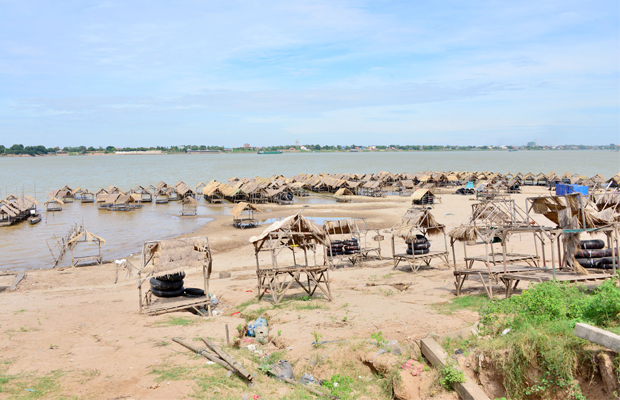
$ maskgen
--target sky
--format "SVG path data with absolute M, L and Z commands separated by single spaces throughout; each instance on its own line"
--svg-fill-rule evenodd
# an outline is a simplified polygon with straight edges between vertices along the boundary
M 347 145 L 431 144 L 444 145 L 521 145 L 534 140 L 544 145 L 620 143 L 620 8 L 618 0 L 454 1 L 298 1 L 294 0 L 244 1 L 154 0 L 110 1 L 0 0 L 0 144 L 124 147 L 191 144 L 236 147 L 248 143 L 254 146 L 300 144 Z

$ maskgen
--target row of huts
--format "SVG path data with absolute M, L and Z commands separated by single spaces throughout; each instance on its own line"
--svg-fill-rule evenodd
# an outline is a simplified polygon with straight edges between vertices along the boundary
M 291 204 L 295 196 L 306 196 L 310 193 L 331 194 L 337 199 L 341 199 L 348 195 L 379 197 L 389 194 L 411 195 L 417 188 L 428 189 L 439 187 L 454 187 L 469 183 L 478 186 L 483 185 L 496 191 L 515 192 L 523 185 L 549 186 L 558 183 L 565 183 L 585 185 L 591 188 L 620 187 L 620 172 L 608 179 L 599 174 L 589 177 L 566 172 L 560 175 L 553 172 L 546 174 L 521 173 L 467 172 L 451 171 L 446 172 L 393 173 L 385 172 L 374 174 L 300 174 L 287 178 L 282 175 L 275 175 L 270 177 L 240 178 L 232 177 L 226 183 L 213 180 L 206 184 L 201 182 L 192 188 L 181 180 L 172 186 L 162 181 L 155 185 L 139 186 L 125 192 L 117 187 L 102 188 L 95 192 L 82 188 L 73 188 L 66 186 L 58 190 L 50 192 L 46 204 L 50 211 L 61 210 L 64 203 L 74 201 L 86 203 L 96 203 L 100 208 L 112 210 L 131 210 L 146 202 L 167 203 L 171 201 L 180 201 L 190 208 L 197 205 L 196 200 L 201 196 L 210 203 L 228 202 L 232 203 L 245 202 L 256 204 L 266 203 Z

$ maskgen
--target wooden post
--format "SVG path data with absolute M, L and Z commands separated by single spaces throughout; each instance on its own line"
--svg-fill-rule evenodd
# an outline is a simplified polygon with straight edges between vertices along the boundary
M 227 346 L 230 346 L 229 331 L 229 329 L 228 324 L 225 324 L 226 336 L 226 340 Z

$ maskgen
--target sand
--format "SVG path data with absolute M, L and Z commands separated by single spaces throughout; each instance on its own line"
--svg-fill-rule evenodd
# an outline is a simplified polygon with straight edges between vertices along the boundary
M 158 382 L 152 369 L 172 365 L 186 366 L 203 365 L 205 360 L 190 356 L 184 348 L 169 341 L 174 336 L 189 338 L 205 336 L 220 340 L 225 338 L 225 323 L 234 332 L 244 321 L 240 314 L 232 315 L 240 304 L 256 297 L 255 262 L 248 239 L 261 232 L 263 228 L 240 230 L 231 227 L 231 216 L 217 216 L 214 220 L 188 236 L 208 236 L 214 258 L 214 277 L 211 282 L 212 291 L 222 303 L 219 316 L 207 319 L 183 311 L 150 317 L 138 314 L 138 294 L 135 276 L 126 279 L 123 273 L 115 285 L 115 264 L 62 270 L 30 271 L 15 292 L 0 293 L 0 374 L 40 377 L 57 370 L 59 388 L 49 397 L 72 396 L 78 398 L 109 399 L 113 398 L 156 399 L 183 398 L 195 392 L 195 382 L 181 379 Z M 450 301 L 455 295 L 452 268 L 433 260 L 432 268 L 423 268 L 416 275 L 406 270 L 393 270 L 392 260 L 381 260 L 362 267 L 336 269 L 330 272 L 334 301 L 315 300 L 324 307 L 311 310 L 299 310 L 286 307 L 269 311 L 272 335 L 279 331 L 289 349 L 285 357 L 292 361 L 301 360 L 312 352 L 313 332 L 321 333 L 323 341 L 360 340 L 380 331 L 386 339 L 395 340 L 404 345 L 433 332 L 441 334 L 468 326 L 477 321 L 477 312 L 462 311 L 449 315 L 441 314 L 435 305 Z M 269 206 L 274 211 L 264 214 L 265 218 L 284 217 L 302 209 L 307 216 L 365 217 L 370 228 L 389 229 L 410 206 L 408 198 L 390 197 L 381 199 L 355 198 L 352 204 L 321 204 L 308 207 L 292 206 Z M 468 220 L 472 202 L 471 197 L 445 194 L 432 212 L 449 230 Z M 242 392 L 263 394 L 263 398 L 280 398 L 288 390 L 283 383 L 275 387 L 257 386 Z M 509 241 L 509 252 L 533 253 L 531 234 Z M 183 317 L 193 322 L 183 326 L 165 324 L 172 317 Z M 193 271 L 185 280 L 200 287 L 201 274 Z M 401 292 L 393 288 L 389 283 L 413 283 L 408 290 Z M 467 293 L 481 293 L 483 289 L 478 283 L 466 286 Z M 519 206 L 524 207 L 526 197 L 531 194 L 512 195 Z M 484 246 L 468 247 L 468 254 L 483 254 Z M 383 256 L 390 256 L 389 240 L 381 242 Z M 231 271 L 232 278 L 218 279 L 219 271 Z M 433 247 L 442 246 L 443 238 L 433 237 Z M 457 259 L 462 263 L 462 246 L 457 246 Z M 270 305 L 264 300 L 249 309 Z M 8 277 L 1 277 L 0 285 L 9 285 Z M 320 368 L 313 371 L 318 375 L 331 372 Z M 535 216 L 542 224 L 551 225 L 539 217 Z M 300 294 L 300 289 L 293 289 L 290 294 Z M 249 367 L 257 373 L 257 365 Z M 543 189 L 524 188 L 531 191 Z

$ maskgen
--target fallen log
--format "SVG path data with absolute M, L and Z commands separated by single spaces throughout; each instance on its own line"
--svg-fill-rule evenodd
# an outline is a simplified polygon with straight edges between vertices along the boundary
M 214 354 L 209 353 L 206 349 L 201 349 L 194 346 L 178 338 L 172 338 L 173 341 L 189 349 L 195 353 L 203 356 L 211 361 L 220 365 L 224 367 L 234 373 L 235 372 L 234 368 Z
M 242 365 L 237 362 L 229 355 L 225 352 L 217 345 L 205 337 L 202 337 L 203 342 L 223 360 L 229 364 L 232 368 L 238 371 L 238 373 L 249 381 L 253 380 L 252 374 L 247 371 Z

